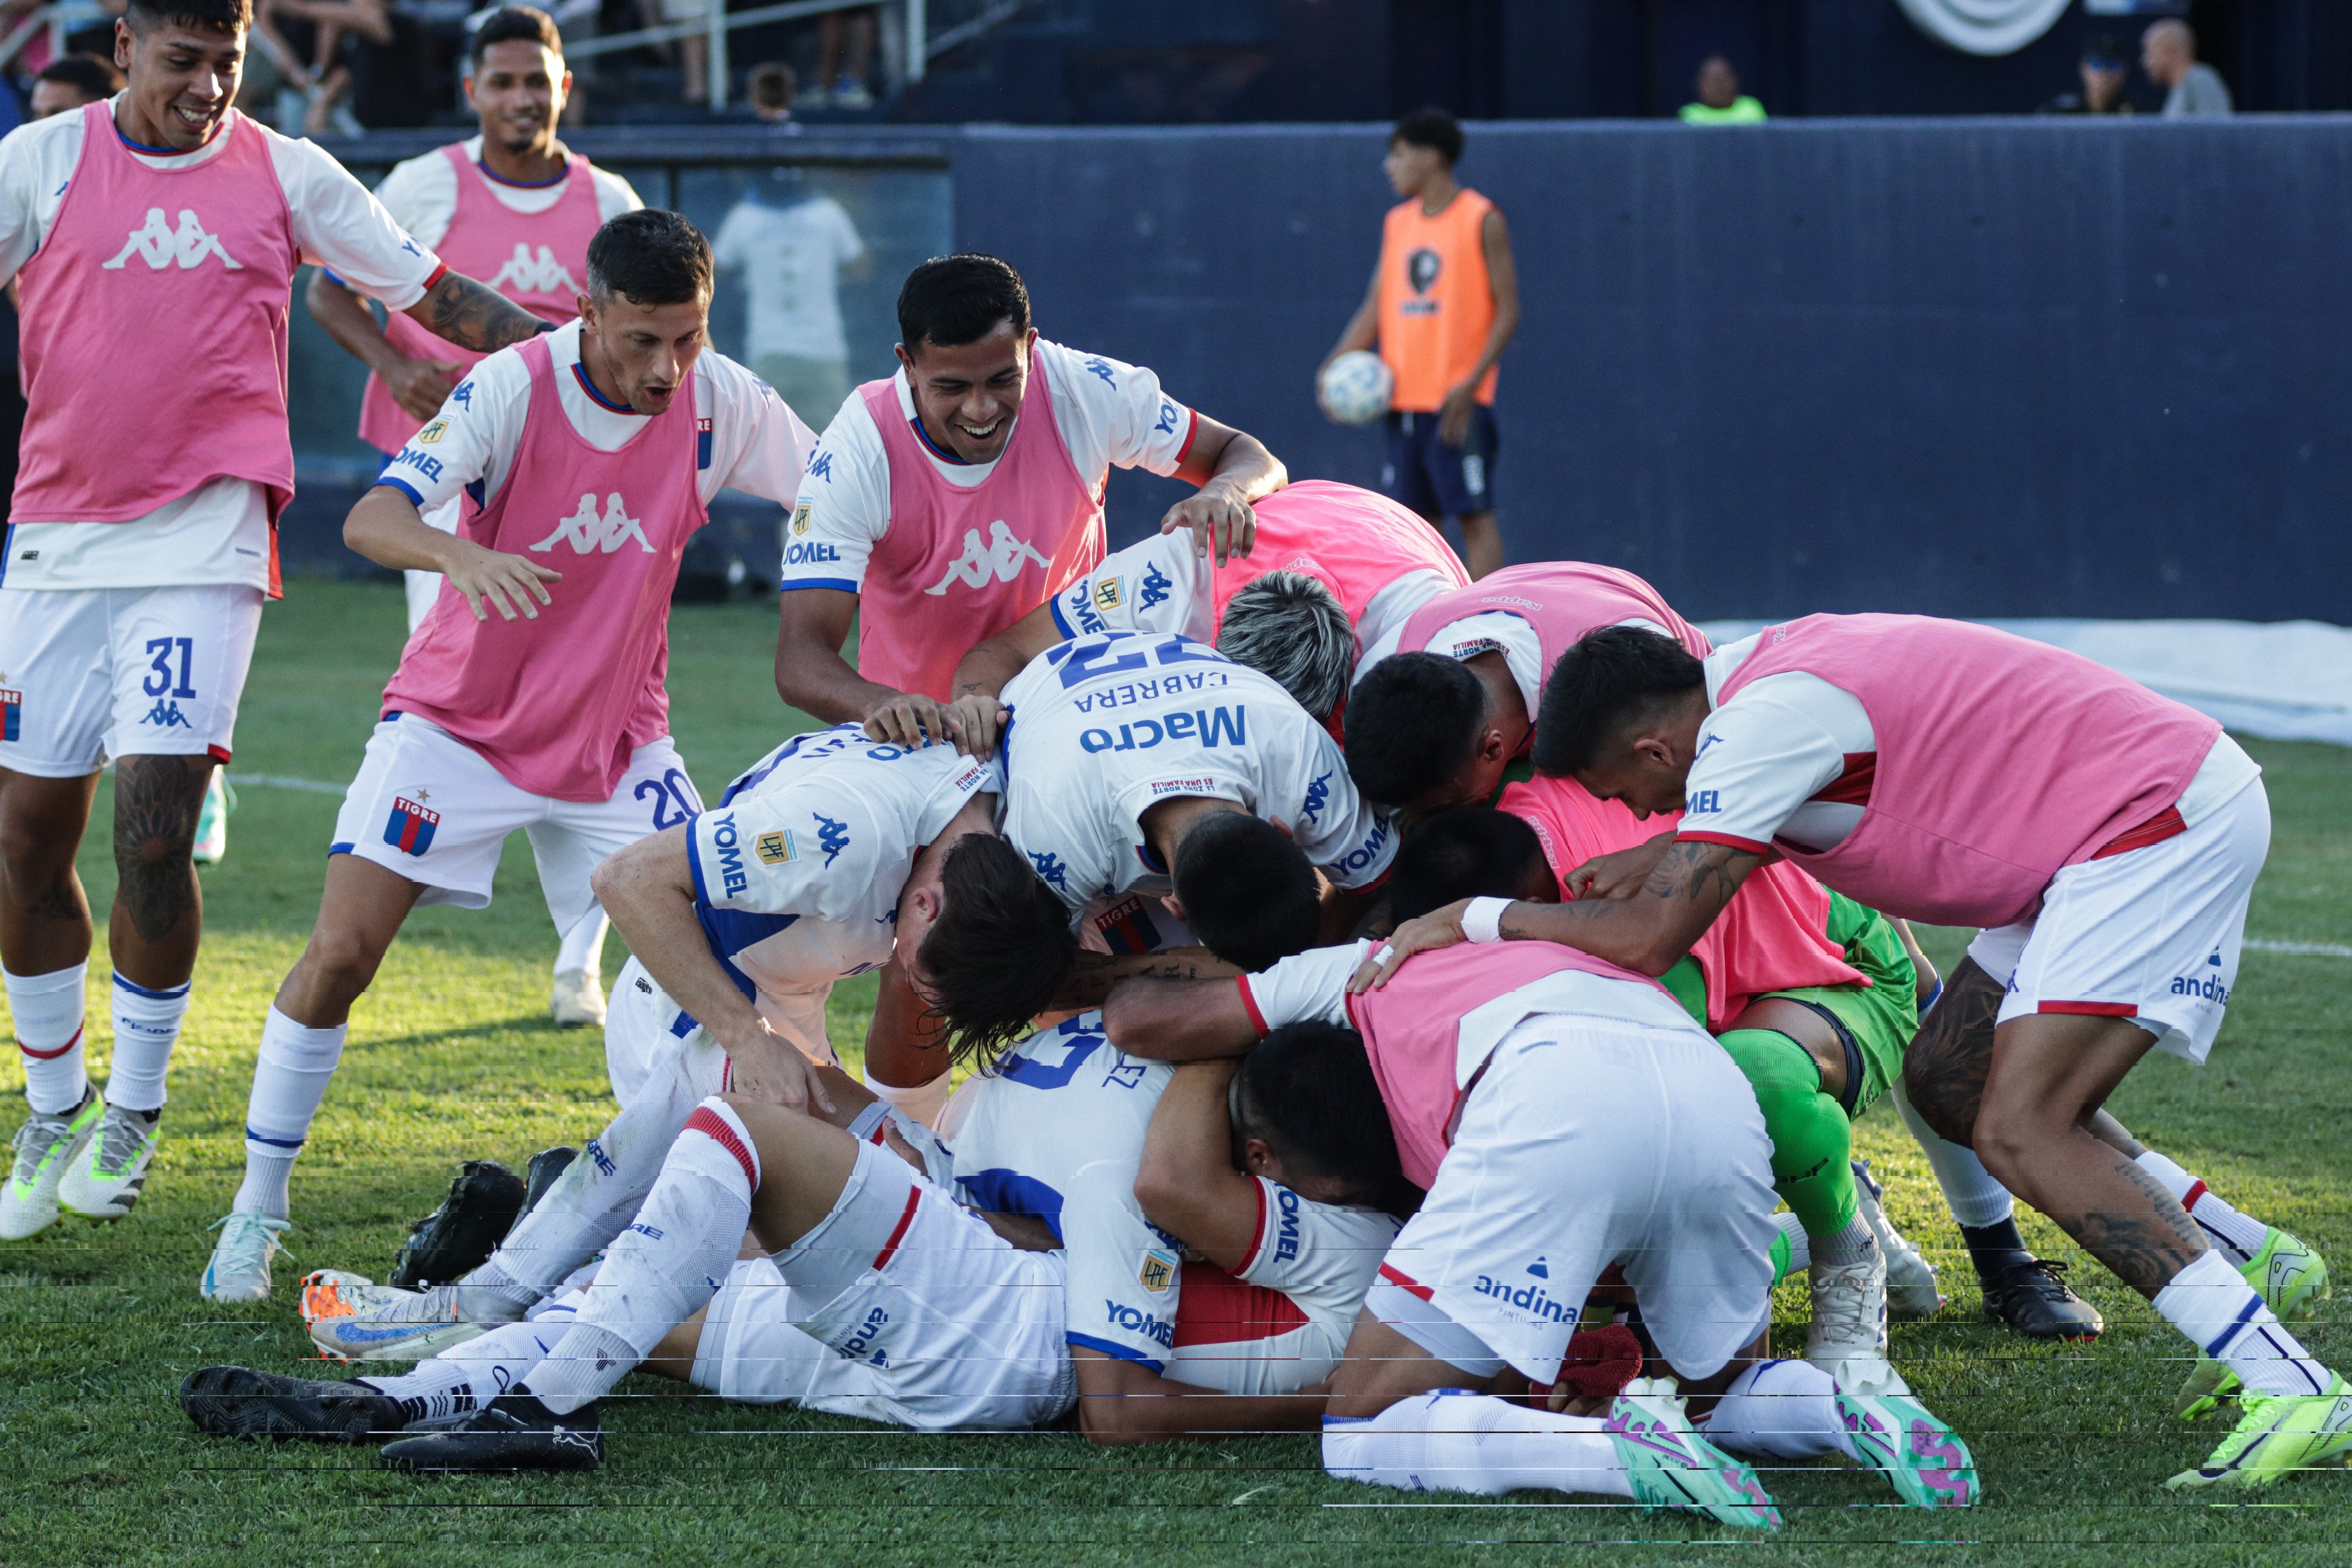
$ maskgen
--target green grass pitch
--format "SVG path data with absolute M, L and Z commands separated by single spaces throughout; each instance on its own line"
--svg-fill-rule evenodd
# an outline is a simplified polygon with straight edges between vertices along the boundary
M 1769 1543 L 1675 1518 L 1529 1493 L 1495 1501 L 1379 1491 L 1328 1480 L 1304 1436 L 1103 1451 L 1069 1434 L 921 1437 L 837 1419 L 728 1406 L 638 1377 L 613 1407 L 607 1467 L 593 1477 L 417 1480 L 373 1469 L 366 1449 L 234 1445 L 197 1437 L 173 1396 L 185 1371 L 222 1361 L 321 1375 L 291 1311 L 292 1282 L 309 1267 L 383 1271 L 407 1221 L 433 1206 L 460 1157 L 521 1159 L 542 1145 L 583 1140 L 609 1113 L 599 1038 L 545 1021 L 547 970 L 556 945 L 520 838 L 510 841 L 490 911 L 420 913 L 353 1016 L 350 1049 L 295 1179 L 295 1222 L 275 1301 L 247 1309 L 204 1305 L 194 1286 L 241 1166 L 240 1123 L 262 1012 L 309 931 L 336 797 L 255 785 L 244 792 L 226 863 L 205 873 L 209 931 L 150 1193 L 129 1220 L 105 1227 L 70 1218 L 0 1257 L 0 1564 L 709 1563 L 1447 1563 L 2343 1562 L 2352 1552 L 2352 1474 L 2313 1474 L 2239 1509 L 2179 1499 L 2159 1488 L 2220 1436 L 2168 1418 L 2183 1347 L 2140 1302 L 2038 1220 L 2028 1228 L 2108 1316 L 2109 1335 L 2087 1349 L 2041 1348 L 1983 1324 L 1956 1232 L 1900 1123 L 1882 1110 L 1860 1128 L 1899 1224 L 1943 1262 L 1956 1299 L 1937 1322 L 1896 1327 L 1896 1352 L 1915 1386 L 1973 1443 L 1987 1487 L 1984 1505 L 1957 1518 L 1894 1508 L 1882 1483 L 1824 1465 L 1767 1473 L 1790 1524 Z M 2128 1124 L 2231 1197 L 2351 1265 L 2352 1072 L 2341 1046 L 2351 959 L 2253 952 L 2210 1068 L 2152 1058 L 2114 1105 Z M 348 781 L 401 640 L 401 595 L 390 587 L 301 582 L 267 615 L 240 732 L 235 772 Z M 2267 772 L 2278 831 L 2250 926 L 2255 937 L 2352 945 L 2352 753 L 2321 745 L 2252 744 Z M 770 681 L 773 611 L 753 605 L 682 609 L 673 621 L 675 733 L 705 793 L 803 720 L 779 708 Z M 834 1000 L 835 1039 L 855 1055 L 872 988 L 853 981 Z M 2331 1302 L 2305 1340 L 2336 1364 L 2352 1364 L 2343 1308 Z M 92 956 L 93 1074 L 109 1051 L 103 951 Z M 101 919 L 113 885 L 108 856 L 85 847 L 81 872 Z M 1784 1352 L 1801 1345 L 1802 1296 L 1783 1288 Z M 104 846 L 110 803 L 102 788 L 91 844 Z M 1934 933 L 1933 953 L 1948 964 L 1958 935 Z

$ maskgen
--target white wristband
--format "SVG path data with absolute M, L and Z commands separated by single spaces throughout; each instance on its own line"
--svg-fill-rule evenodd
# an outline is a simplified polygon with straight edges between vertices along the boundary
M 1480 897 L 1471 900 L 1460 920 L 1466 939 L 1473 944 L 1495 943 L 1503 940 L 1500 925 L 1502 915 L 1514 900 L 1496 897 Z

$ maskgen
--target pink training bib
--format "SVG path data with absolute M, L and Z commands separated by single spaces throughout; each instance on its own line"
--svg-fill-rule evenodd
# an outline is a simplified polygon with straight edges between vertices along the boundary
M 602 452 L 578 434 L 562 406 L 548 341 L 541 336 L 514 349 L 530 371 L 530 402 L 512 467 L 499 495 L 460 525 L 465 538 L 545 564 L 563 573 L 535 619 L 477 621 L 462 595 L 446 588 L 410 642 L 384 695 L 385 707 L 427 717 L 478 751 L 506 779 L 529 793 L 585 803 L 608 800 L 636 748 L 667 734 L 667 631 L 670 600 L 684 547 L 708 516 L 698 488 L 698 423 L 690 384 L 617 452 Z
M 859 673 L 870 682 L 947 701 L 956 664 L 974 643 L 1010 626 L 1102 560 L 1106 550 L 1100 495 L 1078 473 L 1055 424 L 1047 374 L 1033 358 L 1018 421 L 1005 451 L 986 480 L 968 489 L 942 479 L 900 408 L 893 379 L 867 382 L 857 389 L 881 435 L 889 474 L 889 524 L 870 559 L 859 601 Z
M 1871 984 L 1826 935 L 1830 894 L 1817 881 L 1797 867 L 1777 859 L 1753 872 L 1692 949 L 1705 980 L 1708 1030 L 1720 1032 L 1759 994 L 1803 987 Z M 1620 801 L 1597 800 L 1572 779 L 1539 777 L 1506 787 L 1497 805 L 1531 824 L 1543 846 L 1547 862 L 1564 886 L 1570 872 L 1596 856 L 1635 847 L 1678 823 L 1681 812 L 1664 813 L 1641 821 Z
M 138 518 L 219 478 L 247 479 L 266 488 L 273 529 L 271 596 L 278 591 L 273 527 L 295 484 L 285 401 L 289 285 L 299 264 L 289 211 L 261 131 L 235 110 L 225 118 L 223 150 L 203 162 L 158 170 L 142 165 L 122 144 L 107 101 L 85 106 L 83 149 L 47 238 L 22 272 L 22 357 L 28 406 L 11 513 L 17 520 L 108 523 Z
M 1309 479 L 1296 483 L 1254 504 L 1257 533 L 1251 556 L 1232 558 L 1211 575 L 1214 622 L 1221 626 L 1227 604 L 1242 589 L 1276 570 L 1297 571 L 1323 582 L 1341 602 L 1351 625 L 1360 625 L 1373 597 L 1409 572 L 1433 570 L 1458 589 L 1470 585 L 1465 569 L 1443 538 L 1425 520 L 1389 498 L 1354 486 Z
M 1774 847 L 1832 887 L 1891 915 L 1944 925 L 2000 926 L 2028 916 L 2059 868 L 2095 858 L 2115 840 L 2169 814 L 2178 831 L 2178 802 L 2221 730 L 2218 722 L 2074 653 L 1984 627 L 1924 616 L 1814 615 L 1765 629 L 1755 651 L 1719 689 L 1718 706 L 1757 680 L 1785 672 L 1808 672 L 1855 695 L 1869 716 L 1876 749 L 1865 770 L 1848 763 L 1847 780 L 1868 773 L 1864 816 L 1841 844 L 1818 853 L 1784 841 Z
M 1552 974 L 1572 971 L 1641 984 L 1664 994 L 1658 983 L 1576 949 L 1549 942 L 1508 942 L 1463 945 L 1417 953 L 1398 969 L 1384 988 L 1348 998 L 1349 1015 L 1362 1036 L 1391 1123 L 1404 1175 L 1418 1186 L 1430 1186 L 1447 1145 L 1448 1130 L 1463 1092 L 1457 1083 L 1459 1020 L 1477 1008 Z
M 499 201 L 490 187 L 490 178 L 458 143 L 437 150 L 453 165 L 457 196 L 452 219 L 436 252 L 449 269 L 478 279 L 534 314 L 561 325 L 577 316 L 576 296 L 585 289 L 586 248 L 603 221 L 590 163 L 577 153 L 568 154 L 562 195 L 551 207 L 539 214 L 518 213 Z M 360 430 L 362 438 L 386 454 L 396 453 L 423 423 L 401 408 L 379 377 L 371 372 L 364 386 Z M 484 356 L 439 338 L 402 312 L 389 312 L 384 332 L 392 346 L 406 358 L 459 362 L 461 378 Z

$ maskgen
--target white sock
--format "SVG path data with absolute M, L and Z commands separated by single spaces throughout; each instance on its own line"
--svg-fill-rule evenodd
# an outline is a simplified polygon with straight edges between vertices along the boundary
M 562 934 L 559 955 L 554 965 L 554 972 L 559 974 L 572 969 L 583 970 L 592 983 L 601 980 L 601 954 L 610 921 L 600 904 L 592 904 L 588 911 Z
M 1331 1476 L 1410 1490 L 1455 1490 L 1492 1496 L 1528 1488 L 1631 1498 L 1631 1488 L 1601 1418 L 1570 1416 L 1529 1409 L 1490 1396 L 1442 1390 L 1400 1401 L 1370 1419 L 1325 1418 L 1323 1443 L 1324 1468 Z
M 1810 1238 L 1811 1260 L 1825 1268 L 1865 1263 L 1879 1251 L 1874 1237 L 1864 1221 L 1858 1216 L 1845 1227 L 1834 1234 Z
M 467 1368 L 452 1358 L 436 1357 L 418 1362 L 411 1372 L 400 1375 L 362 1376 L 354 1380 L 398 1400 L 408 1421 L 416 1421 L 462 1414 L 475 1407 L 476 1400 L 470 1389 Z
M 2308 1354 L 2221 1253 L 2209 1250 L 2180 1270 L 2153 1299 L 2154 1309 L 2208 1354 L 2227 1364 L 2252 1394 L 2263 1395 L 2318 1395 L 2329 1385 L 2329 1371 Z
M 83 1033 L 87 963 L 43 975 L 26 977 L 2 971 L 26 1077 L 26 1094 L 32 1111 L 55 1116 L 79 1106 L 87 1090 Z
M 1893 1086 L 1891 1094 L 1902 1116 L 1927 1158 L 1957 1223 L 1974 1229 L 1998 1224 L 2012 1216 L 2015 1203 L 2008 1190 L 1992 1176 L 1973 1151 L 1942 1138 L 1931 1129 L 1910 1102 L 1899 1076 Z
M 571 1321 L 568 1313 L 551 1323 L 530 1322 L 504 1324 L 434 1358 L 419 1363 L 410 1374 L 364 1376 L 358 1380 L 402 1401 L 405 1411 L 415 1400 L 420 1406 L 411 1420 L 457 1414 L 488 1404 L 507 1391 L 549 1352 Z
M 2203 1182 L 2161 1153 L 2146 1149 L 2135 1163 L 2158 1181 L 2200 1227 L 2214 1249 L 2227 1255 L 2233 1265 L 2243 1266 L 2261 1251 L 2270 1228 L 2266 1224 L 2234 1208 L 2210 1190 Z
M 286 1218 L 289 1211 L 289 1184 L 293 1164 L 302 1146 L 341 1053 L 348 1024 L 314 1029 L 295 1022 L 272 1005 L 267 1013 L 250 1094 L 246 1125 L 247 1167 L 244 1182 L 232 1206 L 233 1211 Z
M 109 1106 L 140 1112 L 158 1112 L 166 1103 L 165 1076 L 189 1004 L 191 985 L 185 982 L 176 988 L 147 988 L 128 981 L 117 971 L 112 983 L 112 1015 L 114 1042 L 106 1092 Z
M 1775 1360 L 1755 1364 L 1738 1376 L 1700 1427 L 1706 1437 L 1721 1448 L 1747 1456 L 1801 1461 L 1833 1453 L 1856 1458 L 1835 1405 L 1836 1384 L 1829 1374 L 1804 1361 Z
M 865 1079 L 866 1087 L 886 1104 L 928 1127 L 935 1128 L 951 1091 L 951 1070 L 943 1071 L 926 1083 L 909 1088 L 902 1088 L 882 1083 L 868 1074 Z
M 750 1224 L 751 1197 L 760 1176 L 750 1135 L 731 1109 L 714 1096 L 693 1113 L 635 1220 L 610 1248 L 572 1327 L 527 1378 L 530 1391 L 555 1414 L 567 1415 L 602 1397 L 651 1352 L 671 1330 L 708 1304 L 727 1279 Z
M 644 1202 L 699 1100 L 687 1088 L 683 1073 L 656 1071 L 627 1107 L 594 1136 L 536 1204 L 504 1238 L 491 1258 L 464 1283 L 530 1290 L 533 1299 L 548 1292 L 620 1235 Z

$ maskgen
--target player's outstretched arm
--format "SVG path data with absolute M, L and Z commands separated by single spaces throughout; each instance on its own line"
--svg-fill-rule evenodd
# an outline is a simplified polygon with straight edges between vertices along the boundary
M 1660 976 L 1688 952 L 1765 856 L 1728 845 L 1679 838 L 1666 850 L 1637 894 L 1629 898 L 1549 904 L 1513 901 L 1501 913 L 1498 925 L 1501 940 L 1551 940 L 1580 949 L 1641 974 Z M 1463 900 L 1402 925 L 1386 946 L 1370 954 L 1349 982 L 1351 993 L 1380 988 L 1412 953 L 1467 941 L 1462 921 L 1473 900 Z
M 1103 1004 L 1105 1034 L 1111 1043 L 1129 1054 L 1158 1060 L 1185 1061 L 1236 1057 L 1245 1054 L 1260 1036 L 1238 983 L 1230 979 L 1180 979 L 1140 977 L 1123 980 L 1114 987 Z
M 1198 494 L 1177 504 L 1164 517 L 1160 532 L 1166 535 L 1188 528 L 1194 535 L 1196 555 L 1213 555 L 1220 567 L 1231 557 L 1249 557 L 1255 542 L 1255 516 L 1250 504 L 1285 486 L 1289 482 L 1286 466 L 1255 437 L 1204 416 L 1199 416 L 1190 448 L 1176 471 L 1176 476 L 1201 486 Z
M 1146 1218 L 1223 1270 L 1237 1271 L 1250 1260 L 1261 1220 L 1257 1181 L 1234 1166 L 1227 1091 L 1239 1064 L 1231 1060 L 1187 1062 L 1178 1067 L 1152 1113 L 1134 1191 Z
M 520 556 L 494 550 L 426 526 L 411 497 L 391 484 L 373 486 L 348 515 L 342 537 L 350 549 L 379 565 L 396 570 L 441 571 L 465 597 L 478 621 L 488 620 L 487 601 L 506 621 L 538 618 L 538 606 L 552 602 L 546 585 L 562 580 L 562 572 Z
M 459 273 L 447 272 L 405 313 L 437 336 L 476 352 L 488 353 L 524 340 L 551 329 L 550 324 L 480 282 Z
M 1012 626 L 975 644 L 959 662 L 953 679 L 954 702 L 940 710 L 941 720 L 961 750 L 985 759 L 993 757 L 1009 715 L 997 699 L 1004 687 L 1035 657 L 1064 640 L 1050 603 L 1041 604 Z M 887 706 L 867 720 L 867 733 L 876 739 L 889 738 L 883 732 Z
M 1325 1385 L 1316 1385 L 1288 1396 L 1235 1396 L 1175 1381 L 1136 1363 L 1075 1345 L 1070 1349 L 1077 1381 L 1079 1428 L 1089 1440 L 1106 1447 L 1156 1442 L 1190 1437 L 1213 1437 L 1239 1433 L 1317 1429 L 1321 1424 L 1328 1394 Z
M 1186 946 L 1138 955 L 1115 955 L 1081 950 L 1050 1011 L 1086 1010 L 1104 1007 L 1111 992 L 1123 981 L 1139 977 L 1179 981 L 1232 979 L 1244 972 L 1202 947 Z
M 344 350 L 364 364 L 381 379 L 401 408 L 414 419 L 431 420 L 455 386 L 464 365 L 458 361 L 411 359 L 395 349 L 364 300 L 321 267 L 315 269 L 303 297 L 310 313 Z
M 803 588 L 782 592 L 780 631 L 774 670 L 777 691 L 783 701 L 828 725 L 865 720 L 872 711 L 901 695 L 892 688 L 862 678 L 841 654 L 858 607 L 858 594 L 837 589 Z

